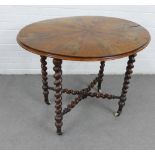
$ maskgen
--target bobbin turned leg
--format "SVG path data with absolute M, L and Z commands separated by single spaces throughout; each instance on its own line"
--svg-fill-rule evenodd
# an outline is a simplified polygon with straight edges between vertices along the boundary
M 49 92 L 48 89 L 48 82 L 47 73 L 47 69 L 46 65 L 47 65 L 46 59 L 48 59 L 44 56 L 41 56 L 40 62 L 41 60 L 41 66 L 42 80 L 43 86 L 42 86 L 44 98 L 45 103 L 48 105 L 50 105 L 48 97 Z
M 133 63 L 135 62 L 135 58 L 136 54 L 129 56 L 129 59 L 127 64 L 126 71 L 124 79 L 123 88 L 122 86 L 122 91 L 119 102 L 118 103 L 119 107 L 116 113 L 114 113 L 115 118 L 116 117 L 120 115 L 125 104 L 127 92 L 128 90 L 131 77 L 131 76 L 133 72 L 132 70 L 134 67 Z
M 101 92 L 101 85 L 103 80 L 104 72 L 105 63 L 106 62 L 102 61 L 100 63 L 100 69 L 98 75 L 99 79 L 98 80 L 98 92 Z
M 55 114 L 56 112 L 55 121 L 55 125 L 57 129 L 57 133 L 58 135 L 62 135 L 62 133 L 61 128 L 63 124 L 62 121 L 63 117 L 62 112 L 62 72 L 61 68 L 62 60 L 58 59 L 53 59 L 54 68 L 53 69 L 55 72 L 54 76 L 55 80 L 54 84 L 55 86 Z

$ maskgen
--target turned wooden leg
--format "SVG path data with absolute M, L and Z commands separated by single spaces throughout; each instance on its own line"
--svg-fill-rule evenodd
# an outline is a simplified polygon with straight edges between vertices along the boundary
M 63 117 L 62 112 L 62 72 L 61 68 L 62 60 L 58 59 L 53 59 L 54 68 L 53 69 L 55 72 L 54 77 L 55 81 L 54 83 L 56 92 L 55 90 L 55 114 L 56 112 L 55 121 L 55 125 L 57 129 L 57 133 L 58 135 L 62 135 L 62 133 L 61 128 L 63 124 L 62 121 Z
M 98 83 L 98 92 L 101 92 L 101 85 L 103 80 L 104 72 L 105 63 L 106 62 L 102 61 L 100 63 L 100 69 L 98 75 L 99 78 Z
M 47 66 L 46 57 L 45 56 L 41 56 L 40 62 L 41 60 L 41 66 L 42 80 L 43 86 L 42 86 L 44 98 L 45 103 L 48 105 L 51 103 L 49 103 L 48 94 L 49 94 L 48 87 L 48 81 L 47 74 L 48 76 L 47 72 L 47 68 L 46 64 Z
M 122 86 L 122 91 L 119 102 L 118 103 L 119 107 L 116 113 L 114 113 L 114 117 L 115 115 L 116 117 L 120 115 L 125 104 L 126 99 L 127 99 L 126 97 L 130 82 L 131 76 L 133 72 L 132 70 L 134 67 L 133 63 L 135 62 L 135 58 L 136 54 L 129 56 L 129 59 L 127 64 L 126 71 L 124 79 L 123 88 Z

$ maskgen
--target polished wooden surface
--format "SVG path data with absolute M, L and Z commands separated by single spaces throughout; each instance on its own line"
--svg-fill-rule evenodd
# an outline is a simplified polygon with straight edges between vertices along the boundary
M 23 28 L 19 33 L 17 37 L 18 43 L 24 48 L 29 51 L 40 55 L 45 56 L 61 59 L 69 60 L 90 61 L 104 60 L 113 59 L 119 58 L 131 55 L 141 50 L 147 46 L 150 40 L 150 36 L 148 31 L 143 27 L 133 22 L 122 19 L 109 17 L 95 16 L 83 16 L 79 17 L 70 17 L 54 19 L 37 22 L 29 25 Z

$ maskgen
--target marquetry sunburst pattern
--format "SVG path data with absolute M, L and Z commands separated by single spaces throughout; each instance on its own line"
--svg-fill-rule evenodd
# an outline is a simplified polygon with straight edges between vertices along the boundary
M 90 60 L 107 59 L 113 57 L 113 58 L 118 57 L 127 56 L 138 51 L 143 48 L 149 43 L 150 37 L 148 31 L 141 26 L 133 22 L 121 19 L 115 18 L 96 16 L 86 16 L 82 17 L 75 17 L 61 18 L 48 20 L 37 22 L 27 26 L 20 31 L 17 38 L 18 42 L 24 47 L 35 53 L 56 58 L 68 59 L 73 60 L 73 59 L 84 60 Z

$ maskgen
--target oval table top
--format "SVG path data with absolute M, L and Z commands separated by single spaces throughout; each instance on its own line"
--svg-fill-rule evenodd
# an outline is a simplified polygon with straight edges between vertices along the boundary
M 143 27 L 136 23 L 127 20 L 116 18 L 111 17 L 95 16 L 79 16 L 77 17 L 69 17 L 61 18 L 46 20 L 30 24 L 22 29 L 17 36 L 17 42 L 25 49 L 31 52 L 44 56 L 60 59 L 70 60 L 85 61 L 104 61 L 106 60 L 120 58 L 128 56 L 138 52 L 146 47 L 150 41 L 150 36 L 148 31 Z

